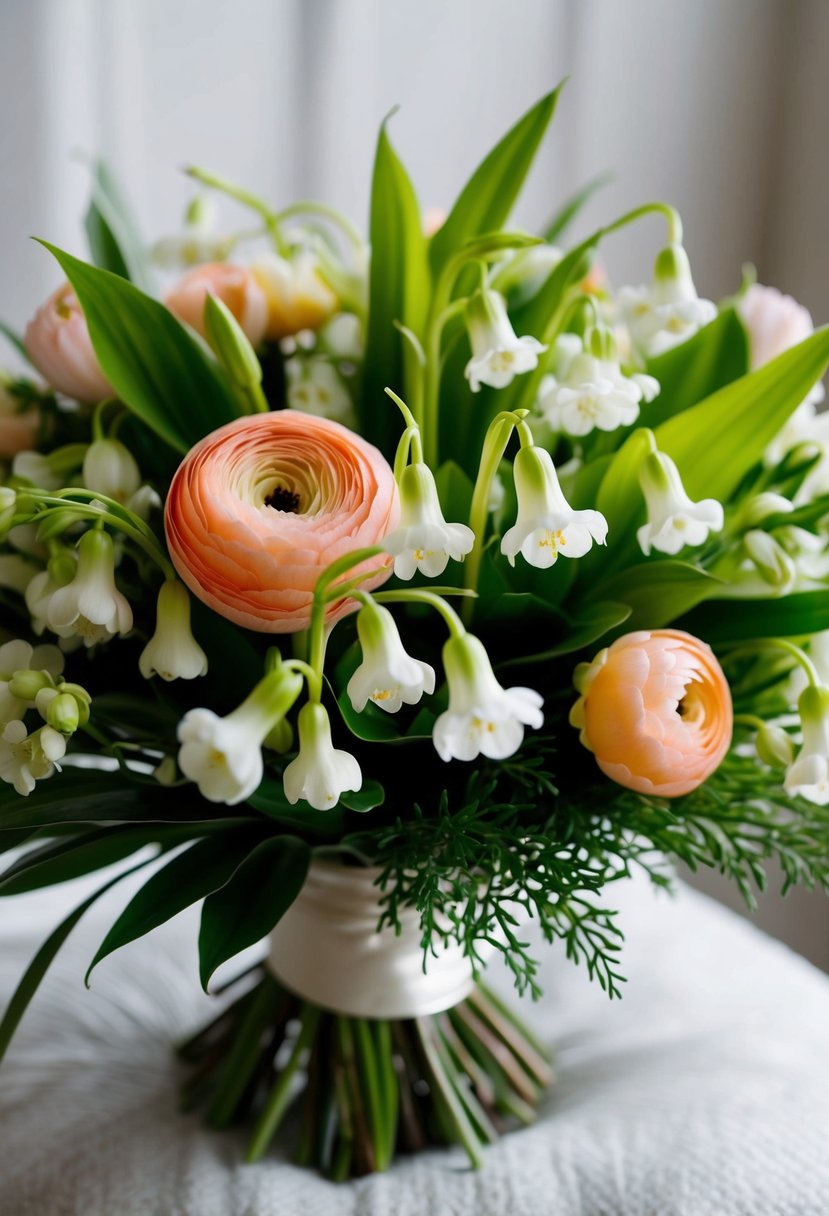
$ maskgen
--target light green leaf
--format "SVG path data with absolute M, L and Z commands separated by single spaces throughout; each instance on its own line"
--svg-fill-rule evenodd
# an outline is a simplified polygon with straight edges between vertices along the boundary
M 455 522 L 464 522 L 468 520 L 474 488 L 472 481 L 460 466 L 455 461 L 445 461 L 437 471 L 435 478 L 441 505 L 446 519 Z
M 145 935 L 225 884 L 245 857 L 257 843 L 250 833 L 243 830 L 234 834 L 225 833 L 201 839 L 177 855 L 162 868 L 156 871 L 130 901 L 107 934 L 89 966 L 85 979 L 88 987 L 90 976 L 95 967 L 112 952 Z
M 278 836 L 263 841 L 244 859 L 225 884 L 206 897 L 203 905 L 198 946 L 201 984 L 205 990 L 218 967 L 268 935 L 297 897 L 307 875 L 311 854 L 308 844 L 294 836 Z
M 239 416 L 241 412 L 221 370 L 173 315 L 165 307 L 116 274 L 86 264 L 46 242 L 41 242 L 57 259 L 72 284 L 86 316 L 92 342 L 102 370 L 123 402 L 172 447 L 183 453 L 205 435 Z
M 408 175 L 390 143 L 384 121 L 379 134 L 373 172 L 370 214 L 371 256 L 369 310 L 362 390 L 358 397 L 361 433 L 389 456 L 393 453 L 401 428 L 398 411 L 384 393 L 386 386 L 409 398 L 416 370 L 413 351 L 393 323 L 397 320 L 417 334 L 421 332 L 429 295 L 429 275 L 420 206 Z
M 749 369 L 749 355 L 746 331 L 735 310 L 729 307 L 691 338 L 649 362 L 644 370 L 659 381 L 662 390 L 652 402 L 641 404 L 637 426 L 654 427 L 694 405 L 721 388 L 746 375 Z
M 573 221 L 593 195 L 599 190 L 613 180 L 613 173 L 602 173 L 591 179 L 568 199 L 556 213 L 543 231 L 544 241 L 554 245 L 558 239 L 563 236 Z
M 84 222 L 91 253 L 96 265 L 130 280 L 143 291 L 152 293 L 154 284 L 144 244 L 140 237 L 134 216 L 111 170 L 103 159 L 99 158 L 92 164 L 92 195 Z
M 711 496 L 725 503 L 733 495 L 746 473 L 761 459 L 766 448 L 813 386 L 823 375 L 829 362 L 829 330 L 827 326 L 757 370 L 722 388 L 701 402 L 659 426 L 655 433 L 658 447 L 676 460 L 686 489 L 693 500 Z
M 475 237 L 501 228 L 511 211 L 555 110 L 563 83 L 530 109 L 501 140 L 478 167 L 465 186 L 446 220 L 430 241 L 429 258 L 433 272 L 437 273 L 462 246 Z
M 600 585 L 601 600 L 610 599 L 626 605 L 632 610 L 625 623 L 628 630 L 660 628 L 671 623 L 704 600 L 713 597 L 722 585 L 721 581 L 705 571 L 689 563 L 676 560 L 663 560 L 643 563 L 628 568 Z

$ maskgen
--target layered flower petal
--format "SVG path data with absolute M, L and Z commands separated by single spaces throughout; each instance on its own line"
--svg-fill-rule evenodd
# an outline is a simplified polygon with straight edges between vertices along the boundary
M 27 326 L 24 340 L 27 352 L 33 363 L 52 387 L 72 398 L 84 402 L 97 402 L 111 395 L 113 390 L 101 370 L 91 342 L 85 318 L 75 295 L 67 283 L 54 291 Z
M 268 323 L 268 299 L 252 269 L 224 262 L 214 262 L 198 266 L 188 272 L 166 296 L 165 303 L 172 312 L 201 335 L 205 337 L 204 313 L 206 297 L 209 293 L 224 302 L 254 347 L 263 340 Z

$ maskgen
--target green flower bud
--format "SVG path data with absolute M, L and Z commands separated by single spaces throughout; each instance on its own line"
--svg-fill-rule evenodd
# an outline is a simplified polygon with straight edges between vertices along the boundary
M 33 702 L 42 689 L 53 687 L 53 682 L 50 676 L 44 672 L 29 670 L 22 670 L 13 674 L 8 684 L 8 688 L 11 695 L 25 702 Z
M 74 733 L 78 729 L 80 722 L 80 714 L 79 703 L 71 693 L 61 692 L 48 705 L 46 716 L 47 724 L 62 734 L 67 735 Z
M 231 312 L 223 302 L 208 292 L 205 299 L 204 322 L 206 339 L 222 365 L 234 381 L 243 388 L 250 388 L 262 383 L 262 370 L 252 344 Z
M 758 731 L 755 742 L 757 753 L 762 762 L 772 767 L 781 768 L 786 768 L 793 762 L 795 748 L 790 735 L 781 727 L 766 723 Z

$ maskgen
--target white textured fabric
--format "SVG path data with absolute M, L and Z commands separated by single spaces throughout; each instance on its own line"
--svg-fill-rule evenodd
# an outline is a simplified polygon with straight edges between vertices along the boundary
M 399 934 L 388 928 L 377 934 L 379 888 L 375 885 L 382 871 L 376 868 L 357 868 L 317 861 L 313 862 L 301 892 L 272 933 L 268 966 L 289 990 L 324 1008 L 358 1017 L 410 1018 L 442 1012 L 467 997 L 473 986 L 471 963 L 454 942 L 430 955 L 424 975 L 421 921 L 414 909 L 401 909 Z
M 624 1001 L 611 1003 L 554 949 L 545 950 L 545 1001 L 525 1010 L 541 1034 L 558 1049 L 558 1079 L 534 1127 L 511 1135 L 489 1150 L 483 1171 L 470 1172 L 460 1152 L 436 1152 L 405 1161 L 386 1175 L 337 1186 L 274 1157 L 256 1166 L 243 1165 L 241 1135 L 206 1133 L 195 1118 L 176 1113 L 176 1074 L 168 1040 L 193 1028 L 211 1008 L 196 982 L 195 920 L 188 915 L 102 964 L 86 994 L 80 975 L 106 928 L 106 908 L 94 910 L 75 932 L 25 1020 L 0 1075 L 0 1216 L 824 1216 L 829 1209 L 829 980 L 722 908 L 687 889 L 673 902 L 631 882 L 615 891 L 628 939 L 623 960 L 630 981 Z M 0 1000 L 5 997 L 47 927 L 86 885 L 78 883 L 73 891 L 4 900 L 0 906 Z

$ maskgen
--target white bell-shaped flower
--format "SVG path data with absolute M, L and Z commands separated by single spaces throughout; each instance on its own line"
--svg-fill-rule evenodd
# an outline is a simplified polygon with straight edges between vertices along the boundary
M 651 359 L 684 342 L 717 316 L 717 308 L 713 302 L 698 297 L 686 251 L 681 245 L 671 244 L 657 256 L 652 283 L 649 287 L 622 288 L 616 297 L 634 347 L 644 359 Z
M 699 546 L 706 541 L 710 532 L 721 531 L 724 521 L 723 507 L 715 498 L 693 502 L 685 491 L 677 466 L 671 458 L 662 452 L 650 452 L 643 462 L 639 477 L 646 504 L 648 521 L 637 530 L 637 538 L 642 551 L 648 556 L 653 549 L 673 556 L 686 546 Z
M 46 569 L 36 574 L 27 585 L 24 598 L 31 617 L 33 630 L 38 635 L 42 634 L 48 625 L 47 619 L 48 609 L 53 595 L 56 591 L 72 582 L 77 568 L 77 556 L 74 550 L 62 547 L 50 557 Z
M 283 718 L 301 690 L 303 680 L 295 673 L 280 669 L 266 675 L 241 705 L 224 718 L 207 708 L 192 709 L 185 714 L 178 726 L 179 751 L 178 764 L 185 776 L 197 784 L 201 795 L 210 802 L 236 805 L 248 799 L 261 783 L 263 772 L 262 743 L 277 722 Z
M 37 780 L 45 779 L 52 775 L 56 765 L 64 756 L 66 749 L 66 739 L 59 732 L 48 726 L 44 726 L 30 734 L 24 722 L 18 719 L 7 722 L 0 734 L 0 780 L 13 785 L 18 794 L 26 797 L 33 791 Z
M 594 543 L 605 544 L 608 524 L 600 512 L 593 510 L 574 510 L 564 497 L 551 456 L 546 449 L 536 446 L 520 448 L 514 460 L 514 475 L 518 506 L 516 522 L 502 537 L 501 551 L 514 567 L 516 555 L 520 552 L 528 563 L 539 568 L 548 568 L 561 556 L 576 558 L 584 556 Z
M 13 519 L 16 512 L 17 494 L 13 488 L 6 486 L 0 486 L 0 537 L 3 537 L 7 531 Z
M 466 322 L 473 354 L 465 369 L 465 375 L 473 392 L 477 392 L 483 383 L 495 388 L 505 387 L 519 374 L 534 370 L 538 363 L 538 356 L 548 348 L 532 336 L 517 337 L 508 316 L 504 298 L 498 292 L 484 289 L 472 296 L 466 308 Z
M 447 523 L 443 515 L 433 474 L 425 463 L 415 463 L 404 468 L 399 482 L 400 520 L 398 528 L 385 537 L 383 544 L 387 552 L 394 556 L 394 573 L 401 580 L 410 580 L 418 570 L 432 579 L 443 573 L 450 558 L 461 562 L 474 546 L 474 534 L 468 526 L 458 523 Z
M 123 443 L 113 438 L 103 438 L 90 443 L 84 458 L 82 475 L 86 488 L 124 504 L 135 494 L 141 484 L 141 474 L 137 462 Z
M 126 634 L 132 628 L 133 614 L 127 598 L 116 587 L 114 573 L 114 549 L 112 539 L 105 531 L 93 527 L 82 536 L 78 545 L 78 564 L 73 581 L 52 593 L 46 614 L 48 627 L 61 638 L 81 637 L 87 647 L 108 640 L 118 634 Z
M 420 701 L 424 693 L 431 694 L 435 686 L 435 671 L 429 664 L 413 658 L 406 652 L 392 614 L 385 608 L 371 601 L 357 615 L 357 631 L 362 650 L 362 661 L 348 682 L 347 693 L 356 712 L 361 712 L 369 700 L 388 712 L 397 712 L 404 703 L 412 705 Z
M 789 768 L 784 779 L 784 787 L 786 792 L 822 806 L 829 804 L 829 687 L 809 685 L 801 694 L 798 703 L 803 736 L 802 745 L 794 761 Z
M 177 679 L 194 679 L 207 673 L 208 661 L 204 652 L 192 634 L 190 622 L 191 609 L 189 595 L 183 584 L 175 578 L 165 582 L 160 589 L 157 602 L 156 629 L 139 658 L 139 669 L 145 680 L 156 674 L 166 681 Z
M 448 709 L 438 717 L 433 730 L 433 741 L 439 755 L 445 762 L 454 758 L 470 762 L 480 754 L 492 759 L 503 759 L 515 753 L 523 741 L 526 725 L 538 729 L 543 723 L 542 696 L 532 689 L 521 687 L 503 689 L 494 675 L 488 655 L 480 640 L 469 634 L 451 637 L 444 646 L 443 658 L 449 693 Z
M 317 702 L 308 702 L 299 711 L 297 723 L 299 740 L 298 756 L 286 766 L 283 776 L 284 791 L 287 799 L 292 805 L 302 799 L 319 811 L 333 808 L 345 791 L 358 791 L 362 785 L 362 774 L 356 758 L 346 751 L 333 748 L 330 723 L 326 709 Z
M 316 356 L 307 357 L 295 356 L 286 361 L 287 389 L 287 399 L 289 407 L 298 411 L 325 418 L 349 425 L 354 422 L 354 412 L 351 396 L 333 364 L 326 357 Z
M 595 429 L 610 432 L 635 422 L 639 415 L 640 401 L 651 401 L 660 391 L 659 383 L 652 376 L 637 373 L 626 377 L 619 364 L 616 338 L 607 326 L 594 326 L 586 333 L 583 347 L 576 335 L 566 334 L 559 338 L 554 349 L 553 374 L 544 378 L 541 383 L 537 407 L 539 415 L 551 430 L 577 437 L 585 436 Z

